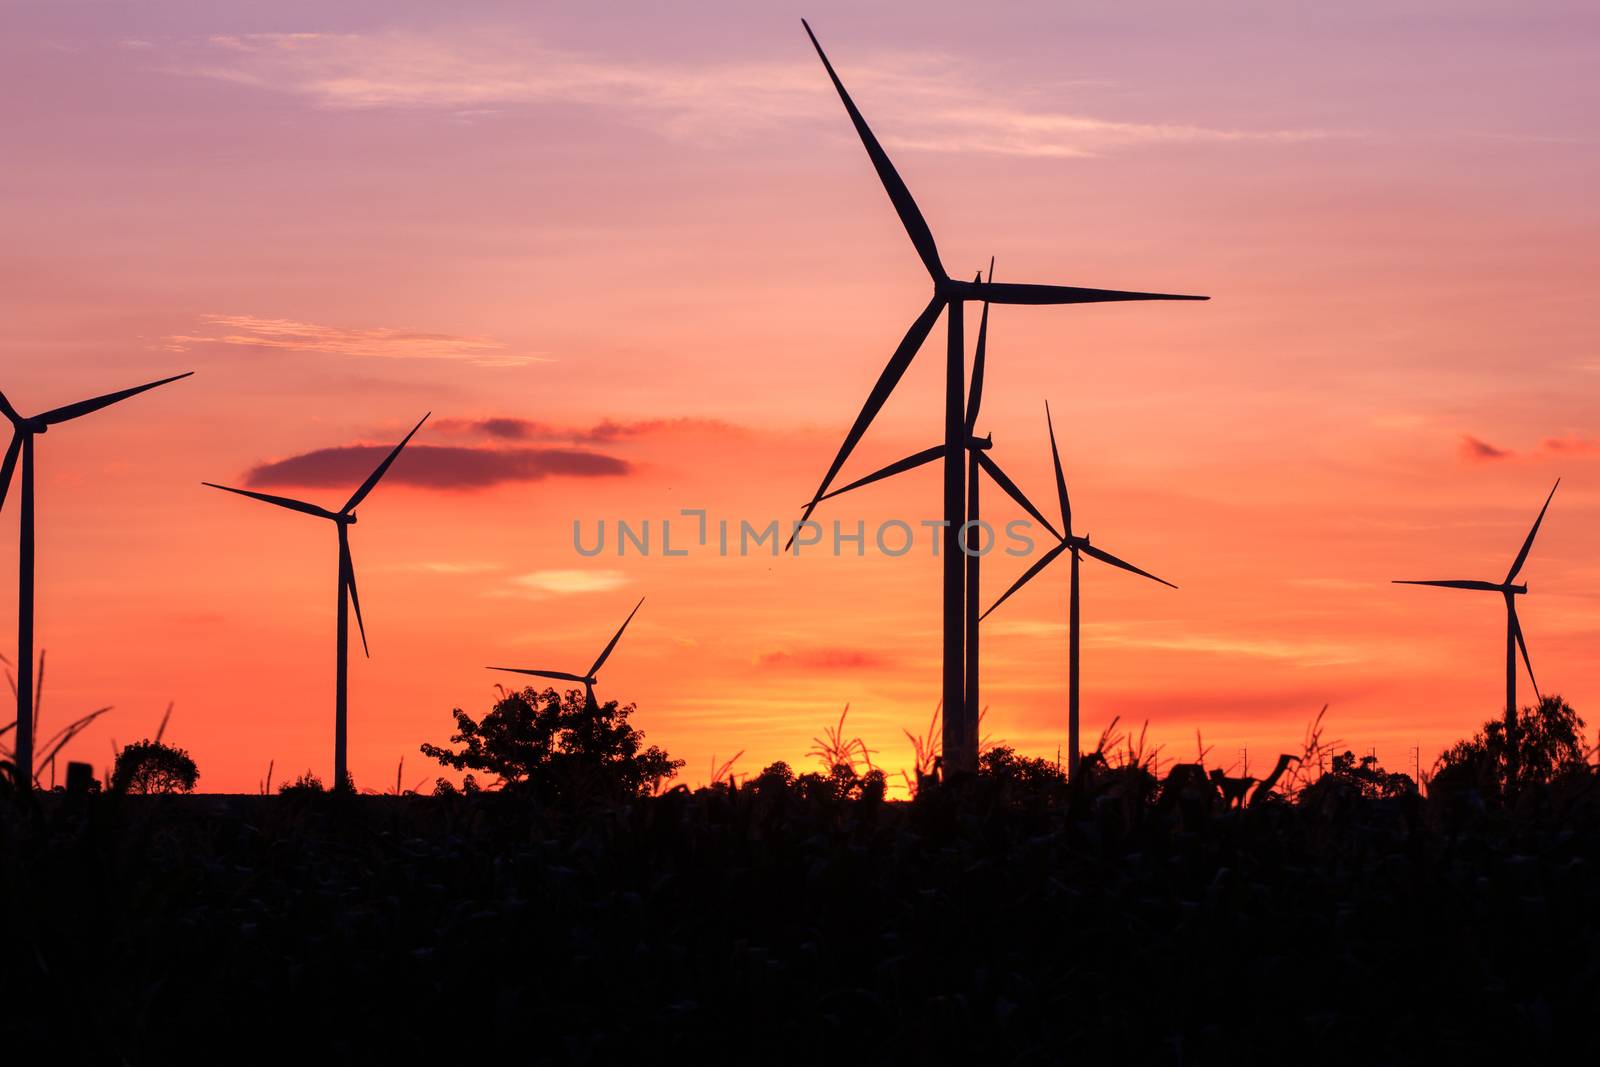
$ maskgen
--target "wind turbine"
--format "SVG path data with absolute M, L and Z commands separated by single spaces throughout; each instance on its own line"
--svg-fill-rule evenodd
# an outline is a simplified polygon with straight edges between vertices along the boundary
M 33 769 L 33 703 L 35 551 L 34 438 L 56 425 L 91 413 L 148 390 L 190 376 L 192 371 L 60 407 L 26 418 L 0 392 L 0 411 L 12 424 L 13 437 L 0 465 L 0 509 L 4 504 L 14 472 L 21 461 L 18 609 L 17 717 L 14 755 L 18 770 L 18 788 L 23 791 L 31 790 Z
M 934 287 L 929 302 L 913 322 L 878 379 L 800 521 L 806 521 L 905 372 L 943 310 L 947 320 L 943 507 L 945 521 L 943 563 L 942 685 L 946 766 L 959 773 L 976 770 L 978 739 L 977 708 L 965 708 L 963 646 L 965 577 L 961 549 L 961 524 L 966 503 L 966 466 L 961 462 L 968 443 L 963 413 L 964 343 L 964 301 L 973 300 L 1001 304 L 1068 304 L 1136 300 L 1207 299 L 1200 297 L 1046 285 L 956 280 L 943 267 L 931 231 L 901 177 L 857 108 L 807 23 L 801 20 Z
M 355 574 L 349 544 L 349 527 L 357 521 L 355 510 L 375 487 L 409 441 L 432 413 L 428 412 L 391 451 L 339 511 L 334 512 L 303 501 L 206 482 L 202 484 L 331 521 L 336 525 L 339 550 L 336 622 L 336 677 L 334 767 L 334 790 L 344 790 L 348 779 L 347 752 L 348 613 L 353 606 L 365 654 L 370 657 L 360 608 Z
M 986 474 L 1031 516 L 1057 538 L 1061 536 L 989 454 L 993 437 L 976 437 L 975 427 L 980 411 L 986 361 L 986 342 L 989 305 L 984 303 L 973 362 L 973 375 L 964 416 L 965 448 L 968 459 L 966 476 L 967 508 L 962 528 L 965 532 L 965 625 L 964 707 L 975 709 L 979 706 L 979 617 L 978 612 L 981 563 L 980 546 L 981 528 L 980 471 Z M 820 500 L 826 500 L 890 477 L 913 470 L 942 457 L 945 449 L 942 444 L 930 447 L 887 466 L 843 487 L 826 493 Z
M 1539 695 L 1524 637 L 1515 607 L 1515 596 L 1527 594 L 1527 584 L 1512 585 L 1525 563 L 1560 480 L 1558 477 L 1503 581 L 1499 583 L 1471 580 L 1397 580 L 1392 584 L 1411 584 L 1502 593 L 1507 613 L 1505 716 L 1508 746 L 1514 760 L 1517 709 L 1516 696 L 1516 657 L 1519 649 L 1536 694 Z
M 1089 535 L 1073 535 L 1071 508 L 1048 406 L 1046 402 L 1047 421 L 1060 508 L 1063 534 L 1059 543 L 1031 566 L 981 617 L 986 617 L 1063 553 L 1070 553 L 1069 618 L 1069 739 L 1068 770 L 1070 779 L 1077 775 L 1080 758 L 1080 612 L 1079 576 L 1081 556 L 1085 555 L 1175 589 L 1174 585 L 1091 544 Z
M 546 678 L 579 682 L 584 685 L 585 697 L 585 712 L 592 718 L 599 711 L 593 688 L 597 681 L 597 675 L 643 602 L 643 596 L 604 648 L 586 674 L 582 675 L 553 670 L 492 667 L 488 669 Z

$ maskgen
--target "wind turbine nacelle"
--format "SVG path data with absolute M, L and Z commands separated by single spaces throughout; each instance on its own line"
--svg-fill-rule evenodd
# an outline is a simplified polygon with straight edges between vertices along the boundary
M 38 418 L 19 419 L 20 428 L 25 432 L 37 435 L 46 433 L 49 427 L 49 424 Z
M 1525 595 L 1528 591 L 1528 587 L 1526 583 L 1518 585 L 1509 585 L 1505 586 L 1506 592 L 1515 595 Z
M 357 521 L 356 513 L 352 512 L 347 514 L 343 514 L 336 516 L 335 521 L 343 525 L 354 525 Z

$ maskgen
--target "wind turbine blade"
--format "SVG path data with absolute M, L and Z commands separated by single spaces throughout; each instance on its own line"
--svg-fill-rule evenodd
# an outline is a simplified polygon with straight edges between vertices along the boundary
M 836 90 L 903 225 L 926 269 L 936 283 L 944 282 L 947 276 L 939 257 L 933 236 L 915 201 L 884 150 L 866 123 L 820 45 L 808 22 L 802 19 L 803 25 Z
M 1081 550 L 1086 554 L 1108 564 L 1147 578 L 1174 589 L 1179 588 L 1171 583 L 1137 567 L 1097 547 L 1087 543 L 1080 543 Z
M 14 432 L 12 440 L 6 451 L 3 461 L 0 461 L 0 509 L 3 509 L 23 441 L 23 435 L 19 432 Z
M 1559 487 L 1560 479 L 1558 478 L 1527 536 L 1505 579 L 1507 585 L 1511 583 L 1516 577 L 1526 560 L 1555 491 Z
M 1059 539 L 1063 536 L 1049 523 L 1026 496 L 987 453 L 981 451 L 977 453 L 978 463 L 1001 488 L 1031 516 L 1053 535 Z
M 805 508 L 801 520 L 806 522 L 820 500 L 828 491 L 833 480 L 901 378 L 928 335 L 944 305 L 943 297 L 936 295 L 910 327 L 878 379 L 812 500 Z
M 346 527 L 340 526 L 340 541 L 341 567 L 346 587 L 356 619 L 363 646 L 364 655 L 370 659 L 370 651 L 364 628 L 352 558 L 346 533 Z
M 1070 547 L 1070 542 L 1062 541 L 1038 560 L 992 605 L 980 617 L 980 621 L 996 609 L 1059 556 Z
M 1072 528 L 1070 501 L 1056 440 L 1053 431 L 1053 426 L 1048 401 L 1046 401 L 1047 425 L 1050 441 L 1063 528 L 1065 536 L 1072 537 Z
M 588 673 L 588 677 L 592 678 L 596 676 L 618 642 L 623 633 L 643 602 L 643 596 L 641 599 L 599 656 Z
M 1531 683 L 1538 699 L 1542 703 L 1543 699 L 1536 681 L 1520 621 L 1513 603 L 1508 599 L 1508 606 L 1513 632 Z
M 887 466 L 841 488 L 831 491 L 819 500 L 827 500 L 880 480 L 911 470 L 941 457 L 944 451 L 943 445 L 931 447 Z
M 1204 301 L 1210 297 L 1200 296 L 1150 293 L 1022 283 L 979 283 L 974 289 L 971 299 L 978 299 L 998 304 L 1029 305 L 1050 305 L 1107 302 L 1165 300 Z
M 195 372 L 186 372 L 178 375 L 82 401 L 48 411 L 37 417 L 40 421 L 52 425 L 73 419 L 103 408 L 135 395 L 192 375 Z
M 278 496 L 225 486 L 216 483 L 202 482 L 203 485 L 244 496 L 317 517 L 331 519 L 338 518 L 334 514 L 315 505 L 285 497 Z
M 527 675 L 582 683 L 588 681 L 584 677 L 565 672 L 501 667 L 488 667 L 487 669 L 516 673 Z
M 989 303 L 983 305 L 974 358 L 971 383 L 965 420 L 966 435 L 972 437 L 981 406 L 981 400 L 984 381 L 987 321 L 989 316 Z
M 1391 584 L 1406 584 L 1485 591 L 1503 592 L 1502 586 L 1497 584 L 1473 580 L 1437 580 L 1429 581 L 1407 580 L 1394 580 Z
M 6 418 L 14 421 L 20 418 L 19 414 L 9 401 L 3 392 L 0 392 L 0 414 L 3 414 Z
M 429 411 L 394 448 L 353 495 L 342 509 L 341 513 L 347 514 L 360 504 L 378 483 L 405 446 L 431 414 Z

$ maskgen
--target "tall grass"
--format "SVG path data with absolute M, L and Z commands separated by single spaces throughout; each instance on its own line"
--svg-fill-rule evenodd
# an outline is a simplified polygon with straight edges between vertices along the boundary
M 818 759 L 826 773 L 832 773 L 836 767 L 846 767 L 854 774 L 859 775 L 877 770 L 871 757 L 878 751 L 869 748 L 859 736 L 846 738 L 844 731 L 846 718 L 850 709 L 850 704 L 846 703 L 836 725 L 824 728 L 823 736 L 813 738 L 813 748 L 806 754 Z
M 43 685 L 46 661 L 45 650 L 39 652 L 33 703 L 32 723 L 34 742 L 34 766 L 27 771 L 35 787 L 43 785 L 41 778 L 48 771 L 52 787 L 54 785 L 56 759 L 80 733 L 99 718 L 113 710 L 112 706 L 102 707 L 69 722 L 43 741 L 39 741 Z M 13 701 L 18 697 L 17 680 L 13 671 L 14 663 L 4 656 L 0 655 Z M 12 742 L 0 740 L 0 758 L 15 766 L 16 754 Z M 18 725 L 14 717 L 12 723 L 0 728 L 0 739 L 6 738 Z

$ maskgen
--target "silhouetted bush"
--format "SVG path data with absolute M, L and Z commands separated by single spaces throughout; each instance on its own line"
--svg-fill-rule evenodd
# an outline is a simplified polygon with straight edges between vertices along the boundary
M 1302 790 L 1299 803 L 1311 805 L 1329 803 L 1351 797 L 1378 799 L 1404 796 L 1416 793 L 1417 785 L 1411 777 L 1402 773 L 1385 771 L 1373 755 L 1359 757 L 1349 750 L 1332 757 L 1328 770 Z
M 195 762 L 185 750 L 159 741 L 143 740 L 124 747 L 118 752 L 112 774 L 112 790 L 120 793 L 155 794 L 191 792 L 199 775 Z
M 1040 758 L 1021 756 L 1009 745 L 997 745 L 979 756 L 979 773 L 1010 788 L 1029 793 L 1064 790 L 1067 783 L 1066 773 L 1055 762 Z M 1104 766 L 1098 761 L 1094 761 L 1096 766 Z
M 887 784 L 885 773 L 879 769 L 872 769 L 862 774 L 850 763 L 841 762 L 834 765 L 829 773 L 808 772 L 792 778 L 788 784 L 802 799 L 830 801 L 863 801 L 874 804 L 883 800 L 886 794 Z M 788 770 L 787 764 L 773 765 Z
M 757 785 L 768 788 L 786 788 L 792 785 L 796 778 L 794 771 L 786 761 L 776 761 L 765 768 L 746 785 Z
M 561 695 L 553 689 L 538 691 L 531 687 L 506 694 L 480 723 L 458 708 L 452 712 L 457 728 L 450 741 L 464 746 L 457 751 L 424 742 L 421 752 L 456 770 L 472 770 L 494 775 L 502 783 L 554 796 L 598 791 L 640 796 L 655 790 L 684 764 L 655 746 L 644 747 L 644 735 L 627 723 L 635 705 L 620 706 L 615 700 L 591 706 L 580 689 Z
M 447 779 L 442 777 L 436 778 L 432 795 L 436 797 L 451 797 L 463 794 L 475 794 L 479 792 L 480 788 L 473 774 L 469 773 L 464 776 L 462 785 L 459 789 Z
M 280 785 L 279 794 L 286 797 L 291 797 L 319 795 L 327 792 L 322 779 L 312 771 L 308 770 L 297 778 Z

